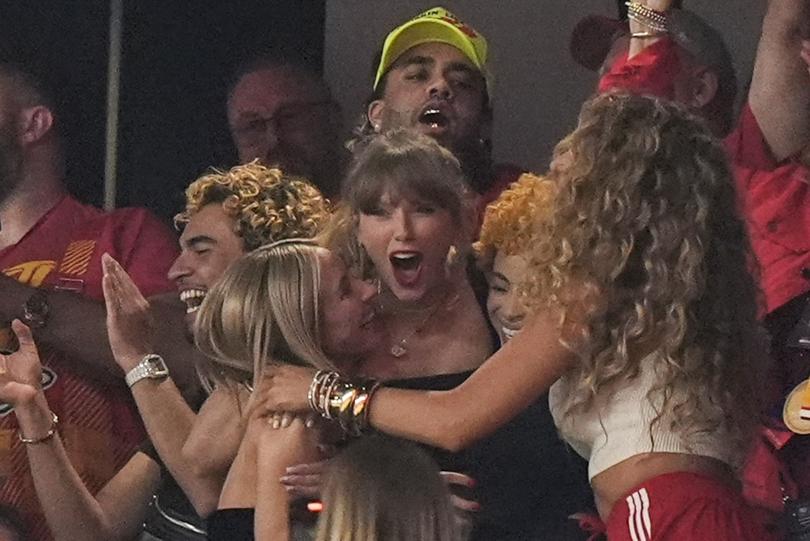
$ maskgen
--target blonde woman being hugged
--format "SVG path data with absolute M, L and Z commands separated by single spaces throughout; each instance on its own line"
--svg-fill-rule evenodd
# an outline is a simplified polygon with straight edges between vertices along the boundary
M 202 373 L 220 388 L 230 390 L 233 400 L 247 406 L 245 399 L 271 359 L 281 359 L 294 364 L 325 370 L 336 368 L 352 373 L 356 361 L 375 346 L 379 336 L 374 309 L 369 302 L 376 293 L 372 286 L 350 276 L 344 263 L 329 251 L 305 240 L 294 239 L 274 243 L 254 250 L 232 265 L 207 295 L 198 314 L 195 335 L 197 346 L 209 359 L 201 366 Z M 209 521 L 209 538 L 214 539 L 231 538 L 235 531 L 253 529 L 252 507 L 279 506 L 280 511 L 268 514 L 279 519 L 256 523 L 256 537 L 284 540 L 288 534 L 287 493 L 278 480 L 287 465 L 319 459 L 317 444 L 328 436 L 321 430 L 307 429 L 300 418 L 262 446 L 263 461 L 259 466 L 267 482 L 257 485 L 257 439 L 266 425 L 265 419 L 250 420 L 220 497 L 219 510 Z

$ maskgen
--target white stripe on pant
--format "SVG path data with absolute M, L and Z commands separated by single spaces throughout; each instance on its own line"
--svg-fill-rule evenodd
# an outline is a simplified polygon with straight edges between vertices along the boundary
M 651 523 L 649 511 L 650 503 L 648 493 L 645 488 L 641 488 L 626 498 L 629 511 L 628 516 L 628 528 L 632 541 L 651 541 Z

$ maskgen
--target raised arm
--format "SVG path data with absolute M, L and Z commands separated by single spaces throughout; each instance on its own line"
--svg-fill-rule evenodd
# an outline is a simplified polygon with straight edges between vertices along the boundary
M 494 354 L 461 385 L 451 391 L 417 391 L 382 388 L 375 393 L 370 403 L 370 424 L 379 430 L 401 437 L 444 448 L 455 452 L 490 434 L 538 399 L 574 362 L 574 355 L 560 343 L 560 332 L 557 318 L 549 313 L 541 312 L 533 316 L 520 333 Z M 256 408 L 265 411 L 301 411 L 308 408 L 307 394 L 313 371 L 286 365 L 267 368 L 260 399 L 256 399 Z
M 618 57 L 601 78 L 599 84 L 599 92 L 618 91 L 653 95 L 668 99 L 675 99 L 675 80 L 681 68 L 681 62 L 675 42 L 659 30 L 645 25 L 631 18 L 629 24 L 631 36 L 627 55 Z M 662 13 L 667 13 L 673 4 L 673 0 L 640 0 L 637 4 Z
M 14 405 L 21 436 L 28 439 L 26 450 L 37 494 L 50 529 L 56 541 L 71 541 L 76 539 L 103 541 L 132 539 L 138 532 L 146 512 L 150 496 L 156 488 L 160 479 L 159 466 L 145 455 L 138 452 L 94 498 L 85 487 L 69 460 L 56 429 L 48 403 L 39 385 L 42 367 L 29 329 L 16 320 L 13 327 L 20 341 L 20 351 L 0 360 L 4 364 L 0 373 L 0 399 Z
M 104 325 L 105 315 L 103 303 L 68 292 L 52 291 L 47 293 L 48 314 L 43 327 L 34 330 L 41 345 L 46 345 L 56 348 L 85 363 L 84 367 L 85 371 L 97 378 L 119 382 L 123 376 L 114 361 L 108 344 Z M 25 305 L 38 289 L 18 282 L 13 278 L 0 274 L 0 311 L 22 317 Z
M 192 431 L 192 427 L 197 417 L 184 398 L 173 380 L 171 368 L 169 377 L 162 379 L 142 379 L 134 384 L 131 390 L 152 443 L 162 460 L 200 515 L 204 516 L 215 509 L 224 474 L 209 475 L 201 473 L 198 467 L 183 456 L 182 450 Z M 120 265 L 106 253 L 103 258 L 104 275 L 102 284 L 105 298 L 109 339 L 116 361 L 124 373 L 132 370 L 147 354 L 155 352 L 159 327 L 166 327 L 164 320 L 159 326 L 156 322 L 153 309 Z M 179 358 L 180 362 L 192 367 L 194 362 L 193 356 L 199 354 L 195 348 L 189 347 L 188 356 Z M 213 431 L 219 438 L 226 430 L 214 427 Z M 240 422 L 238 417 L 231 422 Z
M 264 419 L 258 419 L 258 431 L 256 459 L 255 467 L 252 473 L 254 479 L 256 495 L 255 535 L 256 541 L 273 541 L 285 539 L 289 536 L 289 496 L 279 479 L 285 472 L 287 467 L 302 462 L 310 462 L 318 459 L 317 445 L 319 430 L 306 428 L 303 420 L 297 417 L 287 429 L 275 430 L 269 427 Z M 283 536 L 280 532 L 286 532 L 287 537 Z
M 659 41 L 663 36 L 659 34 L 656 30 L 636 21 L 631 18 L 629 21 L 629 26 L 631 33 L 631 38 L 628 53 L 628 58 L 633 58 L 646 48 Z M 663 13 L 667 13 L 673 5 L 673 0 L 638 0 L 633 2 L 639 4 L 655 11 Z
M 775 159 L 781 161 L 796 154 L 810 142 L 810 79 L 806 65 L 801 56 L 803 34 L 807 32 L 810 21 L 810 4 L 805 0 L 770 0 L 764 21 L 754 67 L 753 77 L 749 94 L 749 103 Z
M 560 344 L 557 322 L 549 314 L 541 313 L 532 317 L 522 331 L 491 357 L 459 387 L 446 392 L 423 392 L 384 388 L 379 390 L 371 402 L 370 422 L 376 429 L 401 437 L 440 447 L 456 452 L 487 436 L 537 400 L 566 371 L 573 361 L 571 352 Z
M 50 290 L 45 293 L 48 307 L 44 326 L 32 329 L 39 345 L 57 350 L 71 357 L 76 363 L 76 369 L 95 379 L 120 384 L 123 375 L 113 356 L 107 337 L 105 325 L 106 317 L 104 303 L 96 299 L 66 291 Z M 101 236 L 115 238 L 114 246 L 110 246 L 122 259 L 122 264 L 133 277 L 146 296 L 158 295 L 167 291 L 169 285 L 166 272 L 176 252 L 175 238 L 165 226 L 146 213 L 135 211 L 123 211 L 113 216 Z M 174 294 L 171 303 L 166 299 L 152 304 L 163 322 L 155 345 L 160 353 L 172 363 L 192 349 L 183 335 L 183 307 Z M 9 317 L 14 316 L 22 318 L 25 305 L 34 294 L 42 291 L 0 273 L 0 312 Z M 176 382 L 184 392 L 193 390 L 197 380 L 190 366 L 179 363 L 171 367 Z M 91 294 L 101 294 L 95 288 L 98 284 L 93 280 L 88 285 Z M 98 259 L 93 258 L 91 265 L 98 265 Z

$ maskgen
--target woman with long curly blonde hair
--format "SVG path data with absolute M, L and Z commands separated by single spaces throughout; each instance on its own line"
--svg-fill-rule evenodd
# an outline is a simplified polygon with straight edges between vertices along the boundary
M 547 389 L 561 434 L 589 461 L 589 477 L 609 539 L 638 541 L 671 539 L 762 540 L 769 536 L 754 522 L 739 493 L 737 473 L 759 411 L 760 383 L 764 365 L 756 317 L 756 289 L 749 273 L 750 257 L 744 225 L 736 212 L 732 177 L 722 148 L 703 123 L 678 106 L 654 98 L 613 94 L 594 98 L 584 106 L 577 129 L 558 145 L 550 178 L 556 185 L 551 212 L 536 217 L 524 248 L 532 270 L 523 290 L 532 314 L 523 329 L 464 383 L 451 391 L 426 393 L 382 388 L 372 398 L 368 423 L 383 431 L 451 449 L 463 448 L 505 423 Z M 312 373 L 298 369 L 273 369 L 269 375 L 272 384 L 263 396 L 268 408 L 303 409 Z

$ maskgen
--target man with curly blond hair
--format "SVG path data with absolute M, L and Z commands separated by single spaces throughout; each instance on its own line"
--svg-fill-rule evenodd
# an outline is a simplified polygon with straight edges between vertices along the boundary
M 176 225 L 184 230 L 180 238 L 181 252 L 169 271 L 169 276 L 177 285 L 181 299 L 187 306 L 187 323 L 192 326 L 197 310 L 207 291 L 230 263 L 244 253 L 264 244 L 286 238 L 314 236 L 329 217 L 329 204 L 317 188 L 301 177 L 286 175 L 276 168 L 268 168 L 255 161 L 248 164 L 236 166 L 227 171 L 213 171 L 198 178 L 186 190 L 186 209 L 175 217 Z
M 228 393 L 215 388 L 206 401 L 205 410 L 218 412 L 217 426 L 206 427 L 202 442 L 190 437 L 196 411 L 184 401 L 160 357 L 154 355 L 151 317 L 158 317 L 119 265 L 109 257 L 105 262 L 105 294 L 108 312 L 108 330 L 116 360 L 124 371 L 152 444 L 144 447 L 129 461 L 123 473 L 111 481 L 127 487 L 128 504 L 113 500 L 119 496 L 103 491 L 104 501 L 98 500 L 102 508 L 127 509 L 128 517 L 110 517 L 110 523 L 130 525 L 138 530 L 125 532 L 131 537 L 138 533 L 143 522 L 145 531 L 159 538 L 168 529 L 185 528 L 185 535 L 204 535 L 204 517 L 215 509 L 225 476 L 236 452 L 242 435 L 241 413 Z M 313 237 L 330 216 L 329 203 L 313 185 L 303 178 L 287 175 L 277 168 L 268 168 L 255 161 L 226 171 L 212 170 L 191 183 L 186 192 L 186 208 L 174 218 L 182 233 L 180 239 L 181 252 L 169 271 L 169 278 L 174 281 L 185 306 L 188 331 L 192 334 L 196 313 L 209 289 L 216 283 L 231 263 L 261 245 L 288 238 Z M 155 494 L 156 502 L 174 518 L 171 525 L 161 513 L 150 513 L 143 519 L 149 500 L 132 501 L 131 494 Z M 188 357 L 199 354 L 189 341 Z M 195 450 L 201 450 L 204 456 L 196 457 Z

